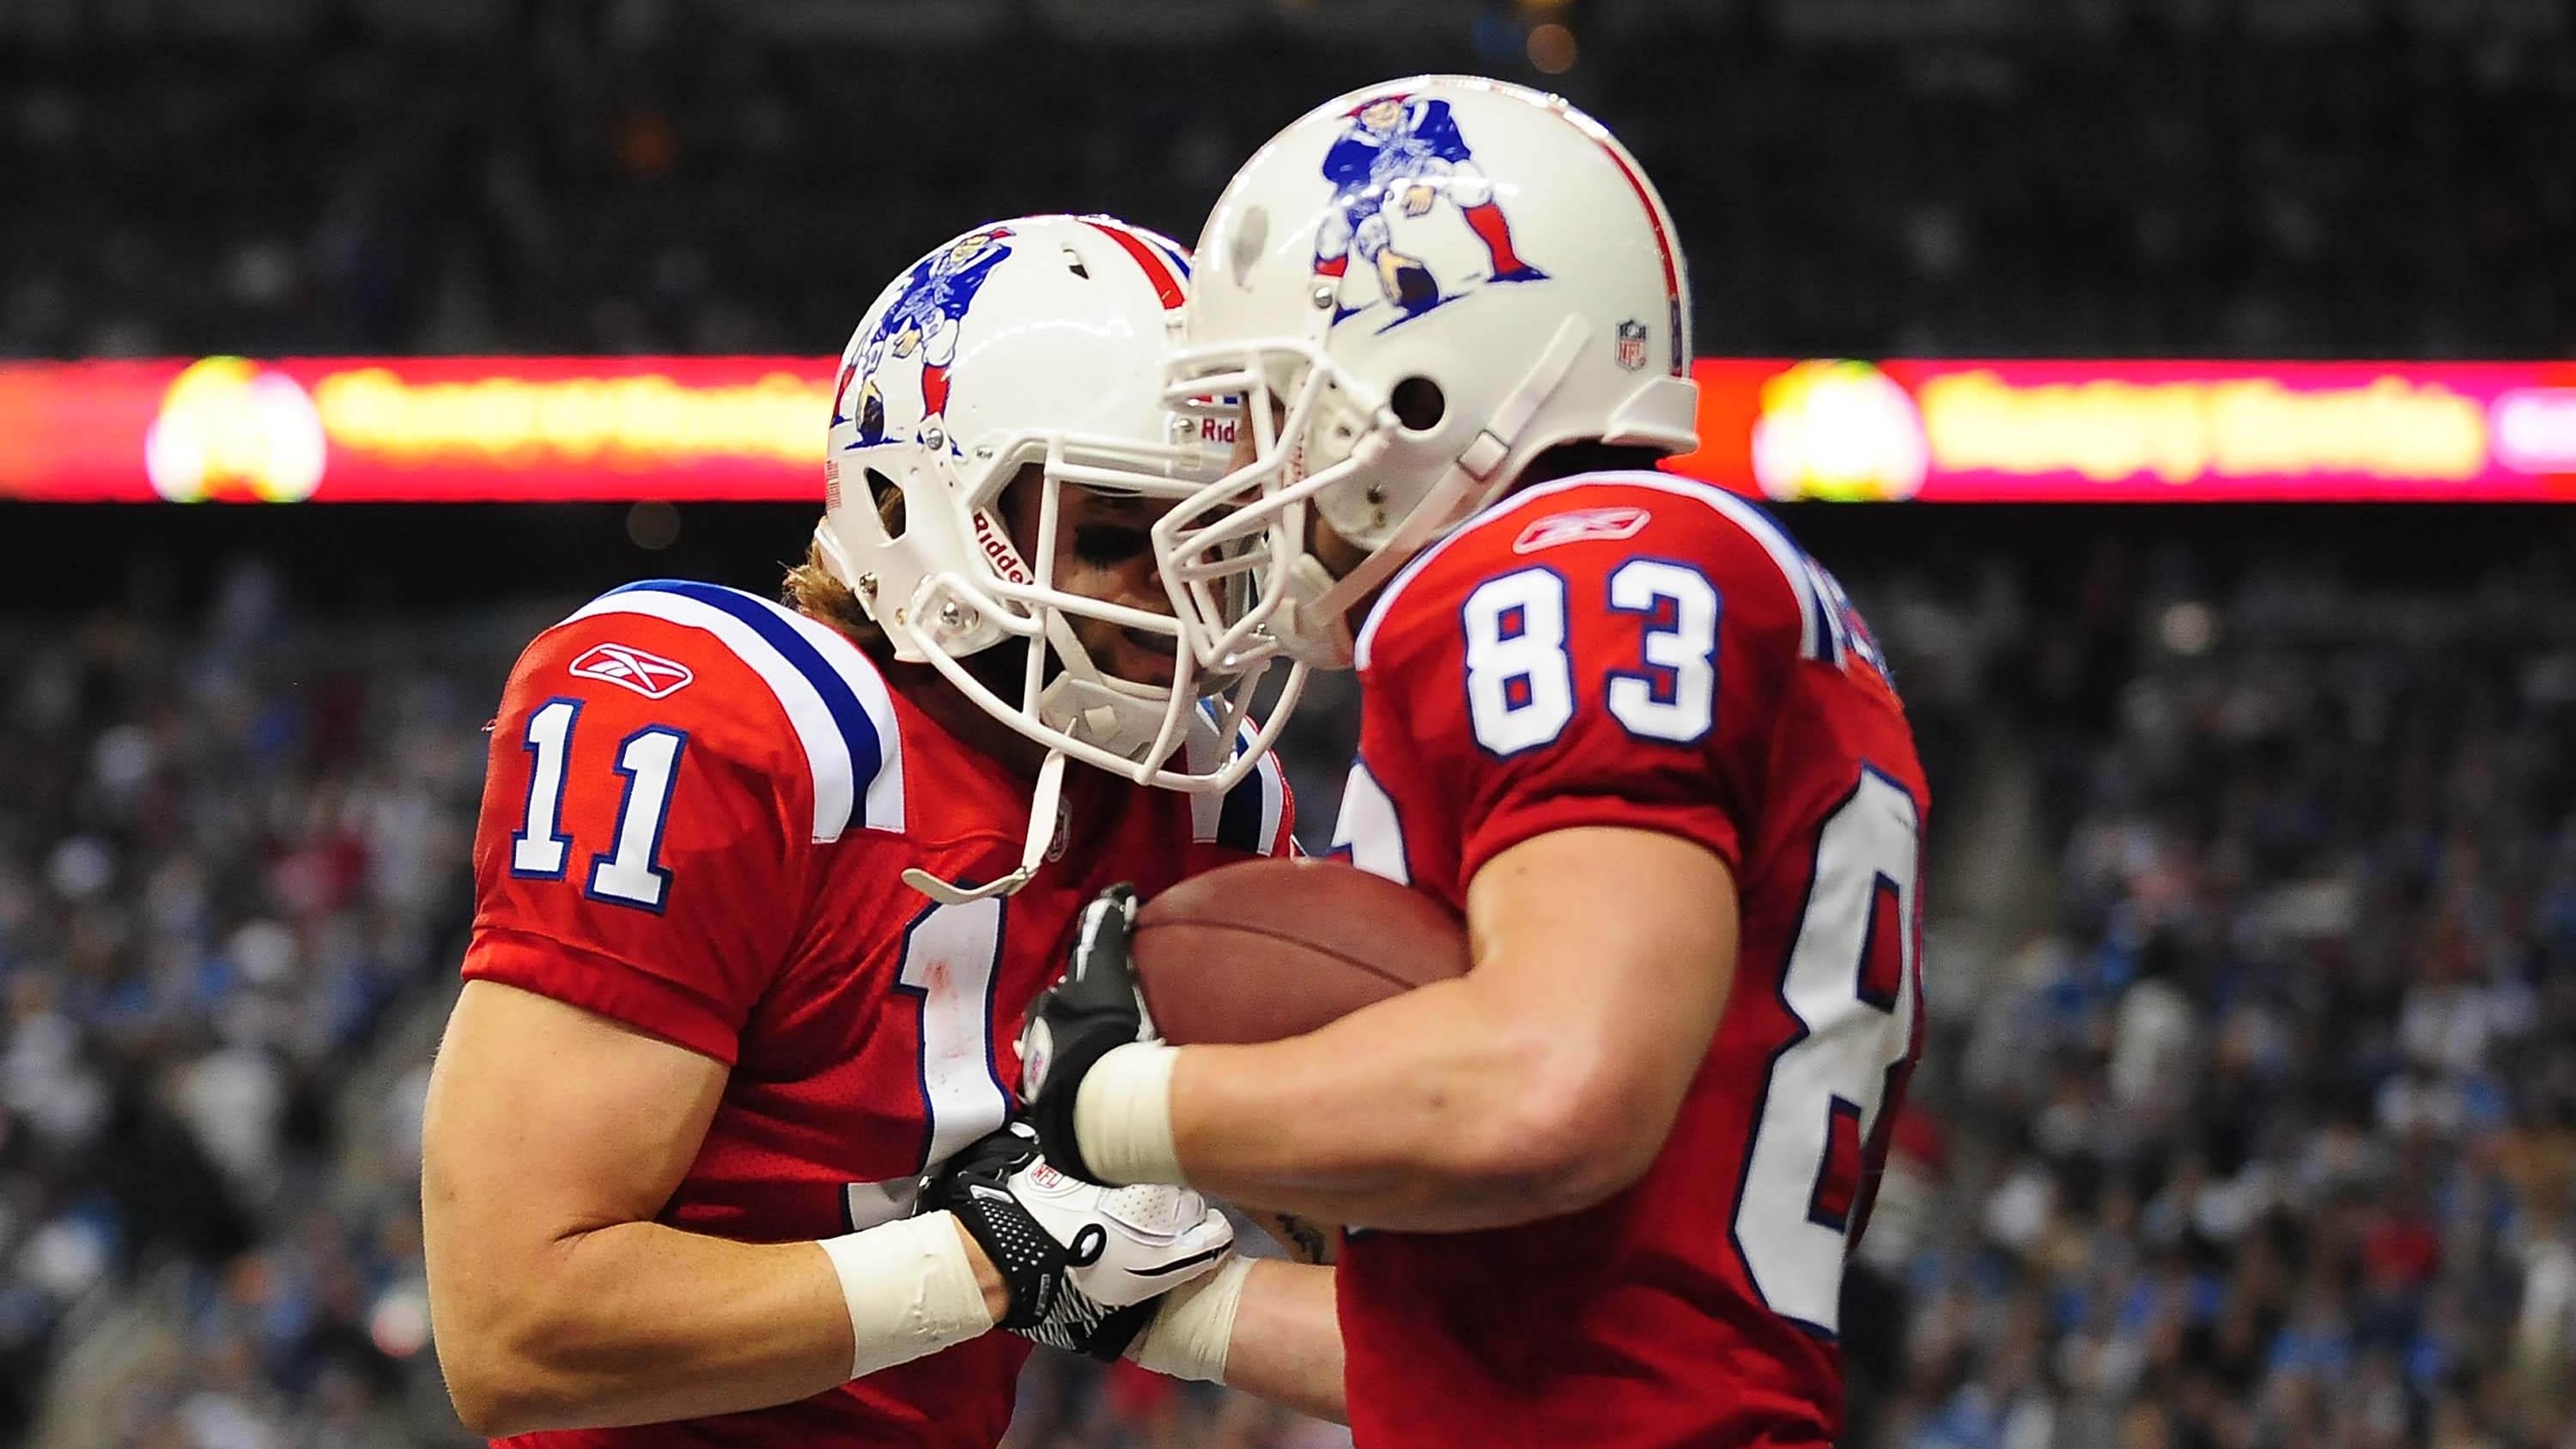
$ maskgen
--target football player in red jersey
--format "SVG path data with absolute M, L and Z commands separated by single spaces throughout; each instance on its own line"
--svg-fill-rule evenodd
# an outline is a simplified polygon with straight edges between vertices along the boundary
M 514 668 L 495 724 L 475 861 L 479 908 L 428 1104 L 423 1185 L 430 1286 L 450 1393 L 469 1426 L 533 1445 L 994 1445 L 1008 1423 L 1027 1339 L 1217 1376 L 1331 1413 L 1339 1401 L 1329 1274 L 1223 1258 L 1231 1233 L 1194 1191 L 1107 1191 L 1057 1175 L 1008 1131 L 1011 1031 L 1061 960 L 1081 906 L 1117 879 L 1166 884 L 1225 860 L 1286 850 L 1292 808 L 1266 737 L 1242 718 L 1255 679 L 1181 654 L 1147 539 L 1157 512 L 1223 467 L 1228 427 L 1163 402 L 1163 359 L 1187 270 L 1173 243 L 1106 218 L 1040 217 L 983 231 L 1002 250 L 959 317 L 941 418 L 834 419 L 828 514 L 782 605 L 712 584 L 662 581 L 610 592 L 536 638 Z M 852 362 L 917 283 L 916 271 L 886 290 L 852 341 Z M 845 376 L 842 394 L 921 398 L 913 379 Z M 1235 1324 L 1277 1349 L 1234 1345 Z
M 1833 579 L 1761 512 L 1727 492 L 1651 470 L 1696 443 L 1684 271 L 1663 206 L 1625 149 L 1564 101 L 1489 81 L 1429 76 L 1343 96 L 1286 129 L 1240 170 L 1207 223 L 1175 395 L 1236 393 L 1249 409 L 1236 471 L 1154 527 L 1189 650 L 1219 660 L 1271 641 L 1309 663 L 1358 670 L 1364 721 L 1338 825 L 1339 854 L 1444 902 L 1465 921 L 1474 969 L 1279 1044 L 1217 1048 L 1141 1042 L 1122 946 L 1128 896 L 1094 906 L 1066 982 L 1041 1001 L 1025 1048 L 1033 1121 L 1053 1162 L 1102 1182 L 1172 1183 L 1349 1225 L 1338 1274 L 1350 1420 L 1363 1447 L 1830 1445 L 1840 1422 L 1839 1285 L 1919 1040 L 1918 928 L 1925 780 L 1878 650 Z M 1340 201 L 1322 163 L 1352 113 L 1389 100 L 1443 102 L 1537 277 L 1494 285 L 1475 236 L 1435 211 L 1392 239 L 1434 272 L 1440 305 L 1402 311 L 1313 270 L 1314 239 Z

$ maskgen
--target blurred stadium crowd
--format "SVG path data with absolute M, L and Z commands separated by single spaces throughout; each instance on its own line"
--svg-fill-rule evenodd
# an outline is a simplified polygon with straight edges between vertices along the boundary
M 1932 569 L 1833 558 L 1896 658 L 1938 801 L 1928 983 L 1936 1029 L 1854 1293 L 1874 1445 L 1938 1449 L 2576 1448 L 2576 648 L 2576 584 L 2541 543 L 2467 583 L 2365 586 L 2328 551 L 2241 567 L 2190 548 L 2138 549 L 2100 522 L 2050 533 L 2051 565 L 1992 546 Z M 298 569 L 237 568 L 202 612 L 116 606 L 0 635 L 0 1441 L 222 1449 L 456 1442 L 428 1348 L 416 1209 L 418 1104 L 470 907 L 465 866 L 488 714 L 512 654 L 569 599 L 350 620 L 298 603 Z M 931 240 L 986 217 L 1053 205 L 1110 208 L 1183 233 L 1244 148 L 1317 95 L 1400 68 L 1520 68 L 1522 30 L 1467 23 L 1390 49 L 1240 4 L 1245 26 L 1152 45 L 762 34 L 675 4 L 476 4 L 460 32 L 387 43 L 356 6 L 246 4 L 311 20 L 245 40 L 158 34 L 152 5 L 0 5 L 0 355 L 830 349 L 889 274 Z M 2083 5 L 2127 19 L 2087 32 L 1824 42 L 1754 4 L 1601 6 L 1562 85 L 1624 132 L 1665 184 L 1700 278 L 1704 351 L 2564 356 L 2575 337 L 2576 172 L 2564 165 L 2576 56 L 2567 26 L 2424 28 L 2413 6 L 2312 4 L 2368 23 L 2254 34 L 2224 5 Z M 1030 1374 L 1015 1444 L 1307 1448 L 1348 1441 L 1228 1396 L 1055 1364 Z M 1291 745 L 1310 835 L 1327 833 L 1350 721 L 1327 690 Z
M 399 1444 L 410 1435 L 370 1426 L 381 1405 L 399 1402 L 427 1329 L 417 1218 L 418 1121 L 431 1023 L 393 1013 L 452 975 L 470 890 L 461 870 L 483 763 L 480 731 L 516 633 L 413 620 L 398 627 L 341 628 L 284 614 L 275 576 L 251 567 L 233 576 L 213 610 L 182 629 L 101 613 L 65 635 L 14 629 L 0 636 L 0 968 L 8 1014 L 0 1056 L 0 1345 L 0 1438 L 28 1432 L 52 1353 L 75 1393 L 54 1403 L 58 1442 L 207 1446 Z M 418 1380 L 412 1402 L 438 1415 L 438 1385 Z
M 1929 962 L 1936 1035 L 1855 1287 L 1853 1353 L 1869 1365 L 1877 1444 L 1943 1449 L 2067 1446 L 2565 1446 L 2576 1432 L 2576 657 L 2563 626 L 2576 591 L 2544 553 L 2466 586 L 2375 592 L 2315 563 L 2222 570 L 2188 548 L 2135 551 L 2107 530 L 2066 570 L 1988 559 L 1859 575 L 1945 791 Z M 295 607 L 271 572 L 244 567 L 200 620 L 97 613 L 72 632 L 0 634 L 0 960 L 9 1014 L 0 1053 L 0 1338 L 9 1432 L 45 1417 L 39 1442 L 242 1449 L 442 1442 L 454 1435 L 425 1345 L 416 1213 L 417 1108 L 469 906 L 464 865 L 489 705 L 513 651 L 551 604 L 352 624 Z M 1324 1446 L 1331 1433 L 1226 1396 L 1054 1362 L 1030 1374 L 1018 1444 Z M 1313 834 L 1328 831 L 1342 720 L 1328 704 L 1293 749 Z
M 1926 1105 L 1956 1117 L 1950 1218 L 1906 1268 L 1917 1292 L 1896 1441 L 1920 1445 L 2561 1445 L 2576 1443 L 2576 1201 L 2576 660 L 2562 623 L 2569 582 L 2549 561 L 2498 570 L 2476 587 L 2425 594 L 2373 591 L 2312 569 L 2255 570 L 2212 606 L 2197 600 L 2185 559 L 2162 568 L 2098 567 L 2081 686 L 2030 722 L 2040 842 L 2056 863 L 2053 922 L 2003 959 L 1969 963 L 1949 982 L 1954 1075 Z
M 1112 211 L 1186 237 L 1248 149 L 1319 97 L 1410 69 L 1481 69 L 1557 85 L 1616 129 L 1660 180 L 1695 265 L 1703 351 L 1745 355 L 2553 355 L 2576 330 L 2562 274 L 2576 243 L 2576 179 L 2562 163 L 2576 87 L 2576 36 L 2557 0 L 1750 0 L 1536 6 L 1577 17 L 1554 77 L 1533 72 L 1521 29 L 1469 0 L 1187 0 L 1089 6 L 973 0 L 688 6 L 665 0 L 487 0 L 408 10 L 439 32 L 388 38 L 355 0 L 25 0 L 0 8 L 0 208 L 13 222 L 0 270 L 0 355 L 542 351 L 822 352 L 836 346 L 882 284 L 934 240 L 996 217 L 1052 208 Z M 1875 16 L 1922 32 L 1934 14 L 1990 24 L 1887 43 L 1836 35 Z M 185 16 L 230 17 L 251 36 L 168 35 Z

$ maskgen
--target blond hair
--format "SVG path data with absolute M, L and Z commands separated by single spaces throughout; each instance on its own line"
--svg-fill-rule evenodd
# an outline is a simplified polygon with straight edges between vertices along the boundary
M 825 563 L 818 539 L 810 541 L 803 561 L 789 566 L 780 589 L 783 603 L 801 613 L 839 629 L 882 665 L 892 660 L 891 642 L 849 585 L 843 582 Z M 882 475 L 870 469 L 864 476 L 873 494 L 886 535 L 897 538 L 904 531 L 906 515 L 902 493 Z
M 810 542 L 804 560 L 788 567 L 781 586 L 781 601 L 799 612 L 838 629 L 873 654 L 887 643 L 882 629 L 868 613 L 852 589 L 825 565 L 819 541 Z

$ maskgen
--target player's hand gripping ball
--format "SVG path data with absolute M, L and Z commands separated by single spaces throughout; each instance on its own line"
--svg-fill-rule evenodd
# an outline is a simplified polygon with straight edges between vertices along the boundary
M 1432 898 L 1339 862 L 1267 859 L 1240 863 L 1188 879 L 1138 909 L 1132 889 L 1115 887 L 1086 908 L 1066 976 L 1038 1000 L 1022 1037 L 1023 1097 L 1049 1158 L 1069 1173 L 1089 1177 L 1074 1135 L 1073 1112 L 1082 1077 L 1108 1052 L 1132 1041 L 1166 1039 L 1177 1044 L 1258 1043 L 1304 1035 L 1361 1008 L 1426 984 L 1465 975 L 1471 960 L 1461 925 Z
M 1034 1005 L 1021 1036 L 1022 1088 L 1026 1117 L 1051 1161 L 1064 1171 L 1089 1181 L 1099 1180 L 1081 1155 L 1073 1119 L 1081 1081 L 1099 1059 L 1118 1046 L 1152 1038 L 1137 991 L 1128 946 L 1137 907 L 1133 888 L 1124 884 L 1110 888 L 1084 909 L 1066 973 Z

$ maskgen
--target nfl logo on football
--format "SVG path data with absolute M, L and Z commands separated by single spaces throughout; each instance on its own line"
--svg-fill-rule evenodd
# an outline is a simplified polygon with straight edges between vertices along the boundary
M 1641 321 L 1630 319 L 1617 324 L 1615 359 L 1617 366 L 1624 370 L 1633 371 L 1642 370 L 1646 364 L 1648 329 Z

